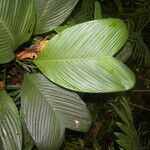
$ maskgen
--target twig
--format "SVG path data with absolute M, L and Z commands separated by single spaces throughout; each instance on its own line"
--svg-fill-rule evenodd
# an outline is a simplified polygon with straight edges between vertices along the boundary
M 150 89 L 136 89 L 131 92 L 138 93 L 150 93 Z
M 146 111 L 150 111 L 150 109 L 136 104 L 129 102 L 128 101 L 129 104 L 135 107 L 146 110 Z

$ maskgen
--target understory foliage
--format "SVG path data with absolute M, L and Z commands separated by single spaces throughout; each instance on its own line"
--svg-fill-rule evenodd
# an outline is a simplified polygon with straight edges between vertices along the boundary
M 108 149 L 112 150 L 116 149 L 131 150 L 148 150 L 150 146 L 150 131 L 147 127 L 149 122 L 141 119 L 147 113 L 139 110 L 149 111 L 149 108 L 143 107 L 145 101 L 150 97 L 143 94 L 138 95 L 134 94 L 142 86 L 137 83 L 141 83 L 146 87 L 143 92 L 149 90 L 150 83 L 148 67 L 150 66 L 150 56 L 148 36 L 150 21 L 150 2 L 146 0 L 137 0 L 129 1 L 115 0 L 113 1 L 97 0 L 6 0 L 0 0 L 0 103 L 0 149 L 9 150 L 26 150 L 37 149 L 41 150 L 58 149 L 68 150 L 85 149 L 103 150 Z M 140 103 L 134 100 L 140 98 Z M 142 120 L 138 121 L 138 117 Z M 143 97 L 143 104 L 141 102 Z M 136 106 L 138 110 L 136 113 Z
M 111 104 L 118 117 L 120 118 L 120 121 L 116 121 L 116 124 L 122 132 L 114 132 L 115 135 L 117 139 L 116 141 L 120 147 L 120 149 L 136 150 L 140 150 L 140 141 L 138 136 L 133 122 L 133 118 L 132 114 L 131 109 L 128 103 L 128 99 L 126 98 L 117 98 L 114 104 Z

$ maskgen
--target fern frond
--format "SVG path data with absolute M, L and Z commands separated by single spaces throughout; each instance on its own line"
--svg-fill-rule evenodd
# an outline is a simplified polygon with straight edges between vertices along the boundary
M 133 122 L 133 118 L 132 113 L 127 100 L 126 98 L 120 98 L 117 100 L 117 104 L 112 104 L 112 106 L 116 113 L 120 119 L 122 121 L 116 121 L 116 123 L 120 130 L 120 132 L 116 132 L 114 133 L 117 139 L 116 141 L 121 149 L 126 150 L 140 150 L 140 146 L 139 141 L 140 141 L 135 128 Z
M 133 48 L 132 59 L 137 61 L 139 63 L 137 64 L 143 65 L 147 67 L 149 67 L 150 63 L 150 51 L 148 47 L 145 43 L 143 37 L 142 32 L 146 26 L 150 23 L 150 15 L 148 15 L 135 19 L 139 21 L 136 21 L 130 18 L 131 19 L 128 19 L 129 38 L 129 40 L 133 46 Z
M 140 138 L 141 150 L 149 150 L 150 148 L 150 131 L 149 120 L 147 120 L 143 122 L 140 122 L 140 125 L 138 130 L 138 134 Z

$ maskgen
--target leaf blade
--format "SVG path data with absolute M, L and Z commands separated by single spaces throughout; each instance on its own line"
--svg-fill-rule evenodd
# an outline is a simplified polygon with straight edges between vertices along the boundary
M 8 0 L 4 1 L 0 0 L 0 30 L 1 34 L 0 39 L 0 51 L 1 55 L 0 56 L 0 64 L 2 63 L 6 63 L 10 61 L 15 57 L 14 54 L 14 50 L 16 50 L 20 45 L 28 40 L 31 36 L 34 26 L 35 19 L 34 15 L 34 5 L 33 0 L 19 1 L 21 0 L 11 0 L 13 1 Z
M 83 92 L 111 92 L 127 90 L 133 87 L 135 80 L 133 73 L 124 65 L 116 60 L 112 57 L 123 45 L 127 39 L 128 33 L 125 24 L 121 20 L 117 19 L 105 19 L 103 20 L 97 20 L 84 23 L 75 26 L 67 29 L 57 35 L 49 41 L 42 51 L 39 56 L 34 62 L 38 67 L 51 81 L 64 87 L 73 90 Z M 110 74 L 111 70 L 115 70 L 115 74 Z M 125 73 L 125 75 L 121 73 L 121 71 Z M 102 62 L 103 66 L 99 64 Z M 104 72 L 102 75 L 101 71 Z M 107 86 L 104 85 L 107 84 Z
M 58 26 L 67 18 L 75 6 L 77 4 L 78 0 L 35 0 L 36 7 L 37 13 L 37 21 L 35 30 L 35 34 L 40 34 L 48 32 L 55 29 Z
M 101 8 L 100 3 L 97 1 L 95 1 L 95 8 L 94 17 L 95 21 L 97 19 L 102 19 Z
M 77 95 L 61 88 L 52 83 L 42 75 L 40 74 L 34 74 L 32 75 L 26 75 L 26 76 L 23 83 L 22 90 L 22 105 L 21 105 L 24 116 L 25 121 L 30 132 L 37 146 L 42 149 L 59 148 L 62 143 L 64 136 L 65 127 L 71 129 L 79 131 L 86 131 L 88 130 L 91 123 L 91 117 L 89 121 L 89 113 L 87 109 L 82 109 L 87 107 L 85 105 Z M 38 93 L 34 96 L 33 93 Z
M 22 130 L 21 123 L 18 111 L 15 105 L 12 101 L 10 97 L 6 94 L 6 91 L 2 90 L 0 92 L 0 136 L 2 140 L 4 149 L 19 150 L 23 149 L 22 148 Z
M 112 57 L 105 57 L 101 58 L 101 57 L 94 60 L 90 59 L 85 61 L 85 60 L 78 61 L 76 64 L 76 62 L 72 60 L 63 62 L 54 62 L 45 61 L 41 63 L 36 62 L 36 63 L 41 70 L 48 78 L 50 75 L 50 79 L 54 82 L 62 86 L 72 90 L 84 92 L 92 92 L 94 93 L 101 92 L 103 93 L 108 92 L 123 91 L 132 88 L 132 83 L 136 81 L 135 80 L 133 73 L 123 64 Z M 49 65 L 49 69 L 47 69 L 46 65 Z M 73 70 L 72 68 L 77 68 Z M 56 68 L 56 63 L 57 63 L 57 67 Z

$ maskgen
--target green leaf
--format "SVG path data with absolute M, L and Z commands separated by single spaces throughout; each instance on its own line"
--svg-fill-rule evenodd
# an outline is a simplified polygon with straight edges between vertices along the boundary
M 59 87 L 51 82 L 42 75 L 40 74 L 33 74 L 31 75 L 26 75 L 24 80 L 23 83 L 21 92 L 22 102 L 21 107 L 23 114 L 27 127 L 31 134 L 38 148 L 43 150 L 46 149 L 55 149 L 59 148 L 63 141 L 64 137 L 65 127 L 73 130 L 86 132 L 89 128 L 91 124 L 91 118 L 86 106 L 85 105 L 78 95 L 72 92 L 66 90 L 60 87 Z
M 23 143 L 22 150 L 32 150 L 35 145 L 33 140 L 30 134 L 30 133 L 27 128 L 24 120 L 22 114 L 20 115 L 21 117 L 22 129 L 23 139 Z
M 94 18 L 95 20 L 100 19 L 102 19 L 101 11 L 101 7 L 99 2 L 97 1 L 95 1 L 95 7 Z
M 76 7 L 69 18 L 67 18 L 76 22 L 76 23 L 80 23 L 92 20 L 94 20 L 94 14 L 93 16 L 94 12 L 94 8 L 95 0 L 79 0 L 79 1 Z
M 22 130 L 20 118 L 18 111 L 15 105 L 11 99 L 8 95 L 5 90 L 0 90 L 0 137 L 2 141 L 4 149 L 7 150 L 21 150 L 22 148 Z
M 15 58 L 14 54 L 14 50 L 15 50 L 23 43 L 27 41 L 31 37 L 34 26 L 35 18 L 34 9 L 34 5 L 33 0 L 0 0 L 0 44 L 0 64 L 9 62 L 10 61 Z
M 40 34 L 48 32 L 55 29 L 58 26 L 69 16 L 76 4 L 77 4 L 78 0 L 35 0 L 37 16 L 36 28 L 35 29 L 35 34 Z
M 134 135 L 133 128 L 129 126 L 128 126 L 125 124 L 121 122 L 116 122 L 117 126 L 119 127 L 122 132 L 124 132 L 124 135 L 125 133 L 128 137 L 132 139 Z M 129 140 L 130 140 L 130 139 L 129 138 Z
M 128 33 L 125 24 L 121 20 L 117 19 L 104 19 L 100 20 L 96 20 L 76 25 L 67 29 L 53 37 L 43 49 L 38 58 L 34 62 L 42 72 L 44 74 L 52 81 L 57 84 L 69 89 L 77 91 L 86 92 L 109 92 L 122 91 L 127 90 L 133 87 L 135 80 L 134 74 L 123 64 L 114 58 L 112 57 L 123 45 L 127 41 Z
M 131 137 L 127 137 L 129 136 L 122 133 L 115 133 L 115 136 L 119 139 L 116 140 L 119 145 L 119 146 L 123 148 L 123 150 L 137 150 L 139 149 L 134 149 L 134 145 L 133 147 L 134 144 L 134 141 L 131 141 L 133 140 L 129 138 Z
M 122 149 L 127 150 L 139 150 L 140 148 L 140 141 L 133 123 L 133 118 L 131 110 L 128 103 L 128 99 L 124 97 L 117 99 L 117 102 L 119 103 L 112 104 L 112 106 L 114 109 L 119 118 L 123 121 L 121 122 L 116 121 L 117 126 L 118 126 L 121 131 L 120 132 L 116 132 L 114 133 L 117 138 L 116 142 L 117 142 Z
M 117 59 L 124 63 L 125 62 L 129 59 L 132 54 L 133 46 L 130 42 L 127 42 L 121 50 L 116 57 Z

